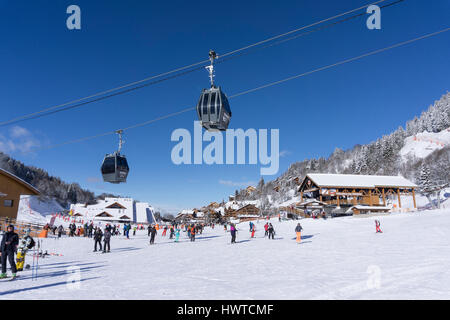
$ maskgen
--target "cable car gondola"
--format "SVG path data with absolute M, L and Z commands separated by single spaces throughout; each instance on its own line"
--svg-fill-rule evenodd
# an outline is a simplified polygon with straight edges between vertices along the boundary
M 108 182 L 114 184 L 125 183 L 129 172 L 129 167 L 125 156 L 120 154 L 121 149 L 123 144 L 122 136 L 123 130 L 119 130 L 115 133 L 119 134 L 119 150 L 111 154 L 107 154 L 104 158 L 101 168 L 101 172 L 103 177 L 104 182 Z
M 197 113 L 202 126 L 209 131 L 225 131 L 228 127 L 231 117 L 231 110 L 226 96 L 221 89 L 222 88 L 214 86 L 214 60 L 217 59 L 217 55 L 212 49 L 209 53 L 209 57 L 211 62 L 210 66 L 205 67 L 209 72 L 211 87 L 210 89 L 203 89 L 197 105 Z

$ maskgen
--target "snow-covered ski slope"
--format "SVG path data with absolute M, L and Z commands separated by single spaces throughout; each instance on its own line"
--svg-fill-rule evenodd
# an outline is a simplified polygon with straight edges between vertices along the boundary
M 400 155 L 402 156 L 403 160 L 407 160 L 408 157 L 413 157 L 417 158 L 422 159 L 426 157 L 436 150 L 441 149 L 450 144 L 450 128 L 449 128 L 436 133 L 423 132 L 413 136 L 410 136 L 405 139 L 405 143 L 403 147 L 400 151 Z
M 40 224 L 45 224 L 49 221 L 52 214 L 58 213 L 63 211 L 65 209 L 57 203 L 55 199 L 46 199 L 45 201 L 41 201 L 38 196 L 21 196 L 19 204 L 17 219 L 18 221 L 25 222 Z
M 263 221 L 257 224 L 256 239 L 250 239 L 247 222 L 240 224 L 236 244 L 230 245 L 230 235 L 219 225 L 213 230 L 208 228 L 192 243 L 182 234 L 180 243 L 175 243 L 159 233 L 153 246 L 149 246 L 146 231 L 139 231 L 137 236 L 127 240 L 122 236 L 111 238 L 112 253 L 93 253 L 93 240 L 86 238 L 45 239 L 43 245 L 45 251 L 64 254 L 39 260 L 38 279 L 32 282 L 30 270 L 24 271 L 16 281 L 0 283 L 0 299 L 235 299 L 450 299 L 450 234 L 447 229 L 450 224 L 450 209 L 409 213 L 402 213 L 373 217 L 348 217 L 323 220 L 304 219 L 300 221 L 304 229 L 302 244 L 296 244 L 294 229 L 297 222 L 272 220 L 276 231 L 275 241 L 264 238 Z M 381 220 L 382 234 L 375 234 L 374 218 Z M 26 263 L 32 263 L 32 257 L 26 257 Z M 70 280 L 81 280 L 70 285 Z

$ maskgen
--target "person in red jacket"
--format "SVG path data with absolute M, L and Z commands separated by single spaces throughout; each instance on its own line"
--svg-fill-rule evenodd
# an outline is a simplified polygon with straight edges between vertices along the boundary
M 376 229 L 376 233 L 382 233 L 382 231 L 380 227 L 380 222 L 379 220 L 375 220 Z
M 264 226 L 265 231 L 265 235 L 263 236 L 267 236 L 268 235 L 268 231 L 269 225 L 267 222 Z
M 254 224 L 252 225 L 251 238 L 254 238 L 255 234 L 255 225 Z

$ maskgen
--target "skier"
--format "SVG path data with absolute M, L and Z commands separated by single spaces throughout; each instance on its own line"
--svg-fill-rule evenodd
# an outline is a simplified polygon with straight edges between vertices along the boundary
M 270 223 L 269 222 L 268 229 L 268 239 L 272 238 L 273 240 L 274 238 L 275 231 L 272 224 Z
M 249 230 L 251 233 L 252 229 L 252 226 L 253 224 L 250 220 L 249 225 Z
M 230 224 L 230 228 L 231 240 L 231 244 L 236 243 L 236 233 L 237 231 L 235 226 L 232 222 L 232 224 Z
M 181 230 L 179 227 L 176 229 L 175 238 L 175 242 L 178 242 L 179 240 L 179 238 Z
M 256 225 L 252 224 L 251 237 L 252 238 L 254 238 L 255 234 L 255 226 Z
M 298 223 L 295 229 L 296 234 L 297 238 L 296 237 L 296 242 L 299 243 L 301 242 L 301 234 L 302 228 L 300 224 L 301 223 Z
M 156 227 L 154 226 L 152 226 L 150 233 L 151 233 L 150 244 L 154 244 L 155 237 L 157 233 Z
M 14 226 L 10 224 L 7 228 L 7 232 L 3 236 L 1 243 L 0 251 L 2 268 L 2 272 L 0 276 L 0 280 L 7 277 L 6 270 L 6 264 L 8 260 L 11 267 L 12 275 L 13 280 L 16 276 L 16 265 L 14 259 L 14 254 L 18 245 L 19 241 L 18 234 L 14 232 Z
M 167 226 L 168 225 L 164 226 L 163 232 L 162 235 L 164 238 L 166 236 L 167 230 L 168 229 Z
M 175 234 L 174 230 L 174 226 L 172 224 L 170 227 L 170 237 L 168 238 L 173 239 L 173 237 Z
M 103 235 L 103 233 L 100 227 L 97 227 L 94 233 L 94 239 L 95 243 L 94 248 L 94 252 L 98 251 L 97 250 L 97 244 L 99 245 L 99 249 L 101 252 L 102 248 L 101 242 Z
M 194 242 L 195 240 L 196 230 L 196 226 L 192 225 L 191 228 L 191 242 Z
M 25 234 L 25 236 L 21 239 L 19 244 L 18 249 L 16 260 L 16 265 L 17 271 L 23 271 L 23 269 L 25 262 L 25 256 L 28 250 L 33 248 L 35 246 L 35 242 L 33 238 L 30 235 L 31 229 L 28 229 Z
M 104 244 L 103 253 L 110 252 L 110 244 L 111 232 L 109 228 L 105 228 L 104 237 Z
M 133 228 L 133 236 L 137 235 L 136 234 L 137 227 L 135 225 Z
M 63 234 L 64 229 L 62 225 L 61 224 L 58 228 L 58 238 L 61 238 L 62 232 Z
M 227 225 L 225 222 L 224 227 L 224 231 L 227 232 Z
M 91 238 L 92 238 L 93 234 L 93 230 L 94 228 L 93 223 L 92 221 L 88 228 L 88 237 Z
M 265 226 L 264 224 L 265 233 L 264 237 L 265 237 L 269 234 L 268 233 L 269 224 L 266 222 Z
M 376 229 L 376 233 L 382 233 L 382 231 L 380 227 L 380 222 L 379 220 L 375 220 Z

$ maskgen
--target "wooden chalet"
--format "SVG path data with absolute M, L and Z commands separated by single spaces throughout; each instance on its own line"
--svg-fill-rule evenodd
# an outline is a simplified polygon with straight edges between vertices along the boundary
M 382 211 L 381 206 L 387 211 L 387 199 L 392 199 L 398 201 L 398 208 L 402 207 L 401 200 L 401 196 L 412 196 L 414 207 L 416 209 L 415 190 L 418 186 L 401 176 L 350 175 L 342 174 L 306 174 L 298 189 L 302 205 L 296 207 L 300 208 L 315 204 L 320 204 L 323 208 L 327 207 L 348 209 L 354 207 L 353 213 L 362 213 L 370 211 Z M 368 208 L 372 206 L 372 210 L 364 210 Z
M 0 217 L 3 217 L 12 219 L 16 219 L 17 217 L 20 199 L 21 195 L 39 195 L 40 193 L 37 189 L 28 183 L 16 176 L 6 170 L 0 169 Z
M 256 205 L 250 204 L 248 204 L 236 210 L 229 210 L 229 211 L 225 213 L 225 218 L 230 219 L 239 219 L 242 221 L 253 220 L 257 219 L 261 216 L 260 213 L 260 209 L 255 206 Z

